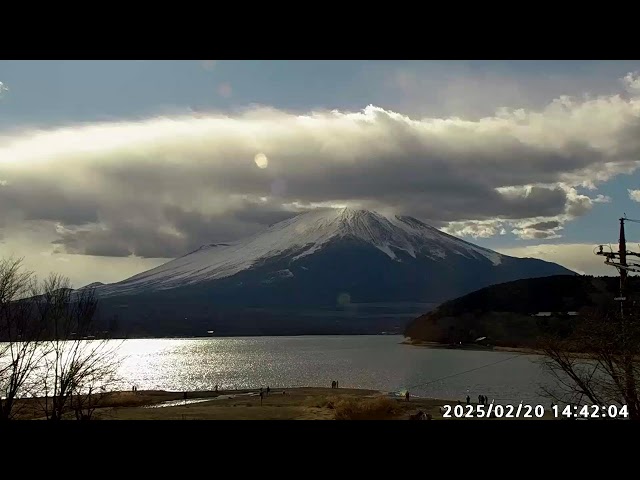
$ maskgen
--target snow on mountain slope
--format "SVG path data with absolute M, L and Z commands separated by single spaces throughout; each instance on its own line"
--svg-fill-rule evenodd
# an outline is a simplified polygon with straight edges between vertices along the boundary
M 414 258 L 418 255 L 436 260 L 446 259 L 448 255 L 460 255 L 471 259 L 482 260 L 487 259 L 497 266 L 501 263 L 502 255 L 474 245 L 444 233 L 412 217 L 383 215 L 374 211 L 343 209 L 321 209 L 308 212 L 275 224 L 263 232 L 235 243 L 215 244 L 206 245 L 184 256 L 115 284 L 100 287 L 100 294 L 132 293 L 140 289 L 166 289 L 228 277 L 250 268 L 256 263 L 285 253 L 291 256 L 293 262 L 317 251 L 330 241 L 345 237 L 359 239 L 379 249 L 395 261 L 399 261 L 398 252 L 403 251 Z

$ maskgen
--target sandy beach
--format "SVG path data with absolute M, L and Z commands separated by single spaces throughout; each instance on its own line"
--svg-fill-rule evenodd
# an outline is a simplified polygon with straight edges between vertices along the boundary
M 185 392 L 147 391 L 110 393 L 95 401 L 99 404 L 91 418 L 98 420 L 407 420 L 420 411 L 431 416 L 433 420 L 445 420 L 440 409 L 446 405 L 456 405 L 458 401 L 412 397 L 408 402 L 403 398 L 392 397 L 388 393 L 372 390 L 337 388 L 298 388 L 274 389 L 261 400 L 258 390 L 205 391 L 187 392 L 185 400 Z M 37 399 L 22 400 L 19 419 L 45 419 Z M 543 419 L 553 419 L 552 413 L 546 411 Z M 68 412 L 68 419 L 74 419 L 74 412 Z

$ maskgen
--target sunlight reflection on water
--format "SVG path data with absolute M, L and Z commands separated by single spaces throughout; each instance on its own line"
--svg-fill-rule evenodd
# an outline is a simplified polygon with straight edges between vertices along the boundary
M 213 390 L 216 384 L 222 389 L 271 387 L 330 386 L 332 380 L 337 379 L 342 387 L 378 389 L 391 392 L 409 389 L 415 395 L 440 398 L 463 399 L 468 394 L 473 398 L 482 393 L 497 401 L 510 402 L 521 401 L 549 403 L 540 394 L 540 385 L 546 379 L 538 364 L 532 361 L 534 356 L 519 357 L 469 373 L 425 385 L 430 381 L 501 360 L 515 354 L 502 352 L 432 349 L 400 345 L 401 336 L 302 336 L 298 337 L 246 337 L 190 339 L 138 339 L 123 341 L 119 353 L 124 357 L 119 374 L 129 386 L 136 385 L 139 390 L 158 389 L 173 391 Z

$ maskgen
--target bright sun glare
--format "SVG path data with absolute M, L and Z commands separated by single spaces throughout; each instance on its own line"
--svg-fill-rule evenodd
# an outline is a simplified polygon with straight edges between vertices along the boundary
M 259 153 L 255 155 L 254 160 L 254 161 L 259 168 L 263 169 L 267 168 L 268 164 L 268 160 L 267 156 L 263 153 Z

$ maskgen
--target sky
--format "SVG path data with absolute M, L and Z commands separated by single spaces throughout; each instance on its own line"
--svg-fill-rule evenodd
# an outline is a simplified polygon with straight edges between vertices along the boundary
M 342 205 L 412 215 L 447 232 L 508 255 L 535 257 L 556 262 L 582 274 L 616 274 L 592 253 L 597 245 L 618 243 L 618 217 L 640 218 L 640 61 L 226 61 L 204 60 L 160 61 L 75 61 L 0 61 L 0 257 L 23 257 L 25 266 L 41 277 L 53 271 L 67 275 L 76 287 L 97 281 L 116 282 L 212 242 L 234 240 L 257 232 L 278 221 L 313 208 Z M 628 223 L 629 246 L 640 251 L 640 224 Z

